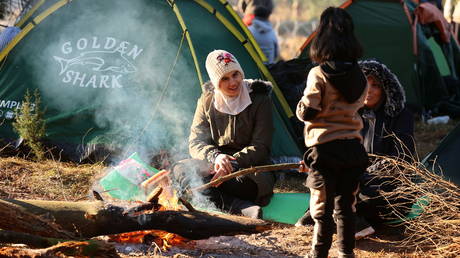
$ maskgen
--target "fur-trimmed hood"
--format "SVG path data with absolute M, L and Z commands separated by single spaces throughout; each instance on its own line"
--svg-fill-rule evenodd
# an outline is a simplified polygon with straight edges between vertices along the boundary
M 243 81 L 248 83 L 251 90 L 251 93 L 266 94 L 268 95 L 272 90 L 273 86 L 272 86 L 271 82 L 261 80 L 257 79 L 256 80 L 250 79 L 244 79 Z M 207 92 L 213 92 L 214 90 L 214 85 L 209 81 L 207 81 L 207 82 L 203 84 L 203 89 Z
M 357 62 L 367 78 L 367 76 L 372 76 L 381 83 L 383 90 L 385 94 L 384 109 L 385 114 L 391 117 L 394 117 L 400 113 L 404 108 L 406 99 L 404 90 L 396 75 L 388 68 L 383 64 L 376 60 L 370 59 Z

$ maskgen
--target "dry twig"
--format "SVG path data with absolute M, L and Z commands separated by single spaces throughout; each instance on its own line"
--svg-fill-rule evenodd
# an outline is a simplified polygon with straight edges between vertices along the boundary
M 459 250 L 451 247 L 458 246 L 458 240 L 460 236 L 460 225 L 458 221 L 460 220 L 460 187 L 442 177 L 428 170 L 421 162 L 414 160 L 409 162 L 402 159 L 394 159 L 375 155 L 371 155 L 375 160 L 373 165 L 378 165 L 379 169 L 375 172 L 378 177 L 390 179 L 391 184 L 397 185 L 396 190 L 389 192 L 381 192 L 381 194 L 387 201 L 392 210 L 394 215 L 398 216 L 406 226 L 405 238 L 399 245 L 413 248 L 417 251 L 422 251 L 421 248 L 433 248 L 437 254 L 443 257 L 454 257 Z M 402 211 L 402 206 L 407 206 L 407 203 L 402 203 L 392 204 L 391 200 L 402 198 L 416 202 L 421 209 L 422 213 L 414 219 L 408 219 Z

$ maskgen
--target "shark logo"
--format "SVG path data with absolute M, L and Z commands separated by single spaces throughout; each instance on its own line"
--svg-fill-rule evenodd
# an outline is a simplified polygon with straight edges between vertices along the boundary
M 64 74 L 71 66 L 81 65 L 86 66 L 91 66 L 93 71 L 101 72 L 110 71 L 117 73 L 126 74 L 136 72 L 136 67 L 125 57 L 118 51 L 114 50 L 112 51 L 91 51 L 80 53 L 80 55 L 74 58 L 68 59 L 56 56 L 53 56 L 56 61 L 60 64 L 60 75 Z
M 134 65 L 137 61 L 137 58 L 141 55 L 144 49 L 131 42 L 118 39 L 111 37 L 100 37 L 95 36 L 91 37 L 82 37 L 72 41 L 66 41 L 61 44 L 60 54 L 51 55 L 51 60 L 55 60 L 58 64 L 58 77 L 62 85 L 92 89 L 110 89 L 123 88 L 126 83 L 133 84 L 132 75 L 139 69 Z

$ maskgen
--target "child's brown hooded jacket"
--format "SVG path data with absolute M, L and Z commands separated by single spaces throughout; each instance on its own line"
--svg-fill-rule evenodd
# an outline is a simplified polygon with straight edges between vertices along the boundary
M 360 131 L 363 126 L 362 120 L 358 112 L 363 105 L 367 90 L 367 82 L 357 63 L 335 62 L 326 62 L 325 64 L 313 68 L 309 73 L 305 90 L 304 95 L 298 103 L 296 113 L 298 118 L 305 123 L 304 133 L 306 146 L 309 147 L 339 139 L 351 139 L 356 138 L 362 141 L 362 137 Z

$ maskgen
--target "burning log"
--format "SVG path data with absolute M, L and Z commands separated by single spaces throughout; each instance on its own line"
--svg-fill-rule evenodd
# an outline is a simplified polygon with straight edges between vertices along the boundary
M 2 221 L 20 221 L 10 217 L 17 216 L 18 212 L 34 215 L 27 224 L 42 223 L 35 218 L 51 218 L 47 221 L 57 224 L 64 231 L 70 232 L 83 238 L 90 238 L 95 236 L 115 234 L 127 232 L 147 230 L 161 230 L 176 234 L 189 239 L 204 239 L 214 236 L 258 233 L 270 228 L 270 224 L 265 221 L 230 215 L 218 214 L 211 214 L 195 211 L 158 211 L 148 214 L 133 215 L 126 212 L 124 208 L 112 205 L 105 205 L 101 202 L 67 202 L 32 200 L 0 200 Z M 47 236 L 31 228 L 31 232 L 26 228 L 21 228 L 21 232 Z M 14 224 L 7 229 L 15 231 Z M 64 234 L 68 240 L 72 235 Z M 0 229 L 7 225 L 1 224 Z M 17 212 L 8 212 L 13 209 Z

